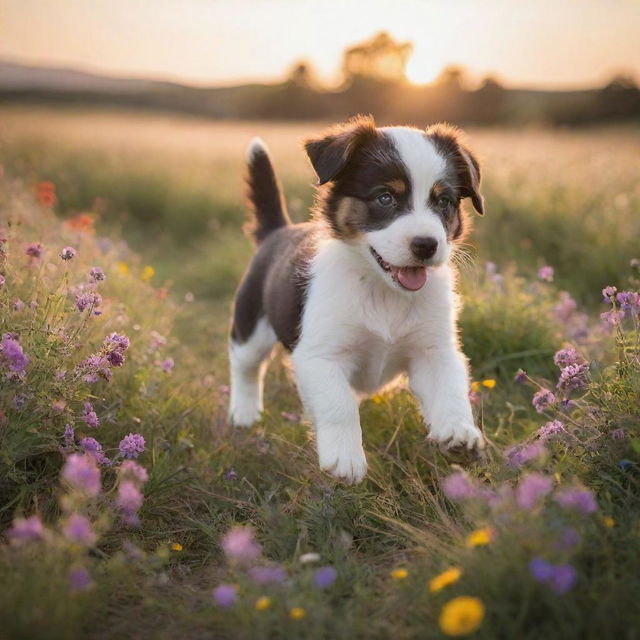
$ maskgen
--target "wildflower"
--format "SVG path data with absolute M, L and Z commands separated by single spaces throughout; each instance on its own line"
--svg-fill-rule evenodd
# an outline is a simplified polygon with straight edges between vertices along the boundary
M 64 442 L 66 447 L 70 447 L 74 442 L 75 436 L 74 427 L 70 424 L 68 422 L 65 426 L 63 437 L 64 437 Z
M 487 545 L 493 540 L 494 534 L 492 529 L 488 527 L 483 527 L 485 528 L 480 528 L 473 531 L 466 537 L 466 546 L 470 548 Z
M 7 364 L 10 371 L 20 374 L 26 367 L 29 363 L 29 359 L 26 357 L 22 348 L 18 341 L 16 334 L 5 333 L 0 344 L 0 353 L 1 357 L 0 362 L 3 361 Z
M 282 413 L 281 411 L 281 417 L 288 422 L 294 423 L 299 422 L 301 418 L 300 415 L 295 413 L 283 411 Z
M 551 478 L 542 474 L 536 473 L 530 473 L 522 478 L 516 492 L 516 500 L 518 505 L 523 509 L 531 509 L 535 507 L 539 500 L 545 496 L 551 491 L 553 483 Z
M 66 223 L 72 230 L 80 232 L 88 233 L 93 231 L 94 222 L 92 217 L 86 213 L 82 213 L 66 221 Z
M 475 393 L 476 393 L 479 391 L 480 387 L 480 383 L 477 381 L 473 381 L 471 384 L 471 391 Z
M 34 243 L 30 243 L 27 247 L 25 251 L 26 255 L 33 259 L 38 259 L 42 256 L 43 250 L 43 245 L 38 242 Z
M 215 602 L 220 608 L 229 608 L 235 605 L 237 601 L 237 587 L 234 585 L 224 583 L 219 585 L 213 590 L 212 595 Z
M 71 591 L 81 591 L 90 588 L 93 584 L 90 575 L 86 569 L 82 568 L 73 568 L 68 575 L 68 582 Z
M 130 433 L 122 439 L 119 445 L 119 450 L 122 455 L 127 458 L 134 459 L 138 457 L 140 453 L 145 452 L 145 442 L 144 437 L 140 434 Z
M 100 295 L 94 292 L 87 292 L 76 295 L 76 306 L 78 311 L 82 312 L 88 308 L 93 309 L 100 306 L 102 299 Z
M 125 477 L 140 484 L 144 484 L 148 479 L 148 474 L 145 468 L 133 460 L 124 460 L 119 468 L 119 473 L 120 477 Z
M 613 303 L 614 296 L 618 289 L 614 286 L 607 286 L 602 290 L 603 300 L 605 302 L 611 304 Z
M 93 530 L 89 519 L 82 515 L 74 513 L 70 517 L 63 531 L 64 536 L 71 541 L 91 548 L 95 544 L 97 537 Z
M 84 402 L 84 408 L 83 419 L 87 425 L 91 428 L 97 428 L 99 425 L 99 419 L 91 403 L 89 402 Z
M 486 379 L 482 381 L 482 385 L 487 388 L 491 389 L 495 388 L 496 384 L 496 380 L 494 379 Z
M 469 634 L 476 630 L 481 624 L 485 614 L 485 609 L 481 600 L 477 597 L 463 596 L 459 596 L 446 603 L 443 608 L 439 617 L 439 626 L 442 632 L 449 636 L 460 636 Z
M 224 473 L 224 479 L 228 481 L 237 479 L 239 477 L 237 472 L 235 470 L 231 469 Z
M 587 377 L 589 366 L 586 362 L 581 364 L 575 364 L 564 367 L 561 371 L 559 381 L 557 387 L 568 391 L 582 389 L 588 385 L 588 381 Z
M 100 472 L 93 457 L 89 455 L 76 454 L 72 454 L 67 459 L 62 471 L 62 476 L 75 488 L 88 494 L 95 496 L 100 492 L 101 486 Z
M 518 369 L 514 377 L 514 382 L 520 383 L 524 383 L 526 381 L 527 377 L 527 372 L 522 369 Z
M 554 272 L 554 268 L 548 265 L 546 265 L 541 267 L 538 271 L 538 278 L 543 281 L 549 282 L 553 282 Z
M 618 312 L 615 308 L 611 310 L 600 314 L 601 322 L 607 327 L 611 327 L 615 326 L 619 324 L 619 317 Z
M 616 300 L 620 306 L 620 310 L 625 316 L 637 315 L 640 308 L 640 296 L 637 292 L 629 291 L 617 293 Z
M 325 566 L 317 569 L 314 574 L 313 579 L 314 585 L 319 588 L 328 588 L 334 583 L 337 577 L 337 572 L 335 568 L 331 566 Z
M 102 445 L 98 441 L 91 437 L 87 437 L 80 440 L 78 445 L 87 453 L 94 453 L 98 452 L 102 450 Z
M 183 548 L 182 544 L 178 543 L 172 543 L 171 546 L 171 550 L 178 552 L 180 552 L 184 549 Z
M 120 274 L 125 275 L 129 275 L 130 271 L 128 264 L 124 262 L 118 262 L 116 266 Z
M 256 611 L 262 612 L 270 608 L 272 604 L 272 599 L 267 596 L 262 596 L 256 600 L 255 607 Z
M 129 348 L 130 344 L 129 338 L 125 335 L 116 333 L 113 333 L 106 337 L 103 343 L 103 346 L 106 351 L 117 351 L 124 352 Z
M 611 433 L 611 438 L 615 440 L 624 440 L 627 438 L 627 434 L 625 430 L 626 429 L 619 428 L 614 430 Z
M 73 247 L 68 246 L 63 248 L 60 254 L 60 258 L 65 261 L 71 260 L 72 259 L 76 256 L 77 252 L 76 251 Z
M 532 559 L 529 565 L 530 572 L 536 581 L 547 585 L 555 592 L 559 594 L 563 594 L 570 590 L 575 582 L 576 576 L 575 570 L 570 564 L 554 565 L 539 557 Z
M 480 398 L 479 394 L 475 391 L 471 390 L 469 393 L 469 400 L 472 406 L 479 406 L 480 404 Z
M 79 371 L 84 373 L 84 381 L 91 383 L 96 383 L 100 376 L 107 381 L 111 379 L 110 363 L 106 356 L 97 354 L 91 356 L 83 361 L 79 367 Z
M 570 550 L 577 546 L 581 541 L 581 537 L 578 531 L 572 527 L 564 527 L 561 531 L 560 536 L 555 545 L 557 549 L 564 551 Z
M 174 360 L 171 358 L 167 358 L 163 361 L 158 364 L 159 368 L 166 373 L 171 373 L 174 367 Z
M 577 353 L 575 348 L 571 345 L 556 352 L 554 356 L 554 364 L 562 369 L 567 366 L 572 365 L 578 364 L 581 359 Z
M 302 554 L 299 558 L 299 562 L 302 564 L 309 564 L 317 562 L 320 560 L 320 554 L 313 552 L 307 552 L 309 553 Z
M 540 389 L 533 397 L 532 402 L 533 406 L 538 413 L 541 413 L 550 406 L 556 402 L 556 398 L 552 392 L 546 389 Z
M 398 581 L 403 580 L 407 578 L 409 574 L 407 569 L 405 568 L 398 568 L 391 571 L 390 575 L 392 579 Z
M 184 297 L 185 302 L 190 303 L 194 302 L 195 298 L 194 294 L 191 292 L 187 292 Z
M 89 274 L 90 281 L 95 283 L 103 281 L 107 278 L 104 272 L 99 266 L 95 266 L 90 269 Z
M 255 560 L 261 555 L 261 547 L 254 539 L 254 530 L 250 527 L 234 527 L 222 538 L 221 545 L 226 555 L 232 559 L 241 562 Z
M 529 444 L 519 445 L 512 447 L 505 452 L 506 454 L 508 463 L 512 468 L 517 469 L 528 463 L 536 460 L 542 457 L 547 452 L 542 442 L 534 442 Z
M 17 410 L 22 409 L 27 399 L 27 395 L 19 392 L 15 394 L 14 399 L 14 404 Z
M 36 184 L 36 196 L 39 204 L 44 207 L 48 208 L 52 207 L 56 204 L 57 200 L 54 183 L 50 181 L 43 181 Z
M 463 573 L 461 569 L 457 567 L 453 567 L 441 573 L 430 580 L 428 585 L 430 593 L 435 593 L 452 584 L 453 584 L 459 580 Z
M 593 491 L 578 487 L 576 488 L 568 488 L 555 494 L 555 500 L 561 507 L 581 512 L 584 514 L 590 514 L 598 511 L 598 507 Z
M 148 265 L 143 268 L 140 277 L 144 282 L 149 282 L 153 277 L 155 273 L 155 271 L 153 267 L 149 265 Z
M 14 310 L 19 312 L 24 310 L 25 306 L 25 304 L 21 299 L 17 299 L 14 303 Z
M 442 484 L 443 491 L 447 497 L 454 501 L 458 501 L 475 497 L 478 495 L 478 489 L 466 473 L 462 472 L 457 472 L 445 478 Z
M 21 541 L 41 541 L 44 537 L 44 529 L 40 516 L 34 515 L 28 518 L 23 518 L 19 517 L 14 520 L 12 526 L 8 531 L 8 535 L 12 540 Z
M 293 620 L 300 620 L 304 618 L 306 614 L 305 610 L 303 608 L 299 607 L 293 607 L 289 612 L 289 617 Z
M 118 494 L 116 502 L 117 506 L 122 510 L 125 522 L 131 525 L 138 525 L 137 511 L 142 505 L 144 499 L 142 494 L 134 482 L 127 480 L 123 480 L 118 487 Z
M 287 574 L 285 570 L 277 566 L 271 566 L 269 567 L 253 567 L 249 569 L 249 574 L 256 583 L 262 585 L 276 583 L 276 584 L 284 582 L 287 578 Z
M 607 516 L 605 515 L 603 516 L 602 517 L 602 521 L 606 528 L 613 528 L 615 525 L 615 521 L 611 516 Z
M 618 461 L 618 466 L 621 470 L 626 471 L 630 470 L 634 467 L 634 463 L 632 461 L 625 459 Z
M 4 275 L 0 274 L 0 288 L 2 288 L 5 284 L 6 280 Z
M 558 420 L 554 420 L 549 422 L 548 422 L 538 430 L 538 435 L 542 441 L 546 441 L 555 435 L 565 432 L 564 423 Z

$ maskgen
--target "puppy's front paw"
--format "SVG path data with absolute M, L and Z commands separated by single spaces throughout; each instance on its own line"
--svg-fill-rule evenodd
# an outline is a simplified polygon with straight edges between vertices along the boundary
M 470 451 L 479 451 L 483 449 L 485 445 L 484 437 L 478 428 L 471 422 L 462 421 L 447 423 L 442 425 L 432 426 L 429 432 L 428 439 L 443 448 L 448 450 L 465 448 Z
M 229 419 L 233 426 L 240 427 L 250 427 L 260 419 L 261 415 L 260 411 L 255 405 L 245 404 L 247 405 L 242 405 L 232 406 L 229 411 Z
M 367 474 L 367 463 L 364 451 L 361 443 L 342 434 L 338 435 L 331 431 L 324 434 L 319 430 L 317 434 L 317 446 L 320 467 L 338 479 L 348 484 L 359 484 Z

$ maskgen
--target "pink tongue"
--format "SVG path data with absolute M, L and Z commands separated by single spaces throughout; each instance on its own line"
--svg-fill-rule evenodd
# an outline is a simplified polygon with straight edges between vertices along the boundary
M 425 267 L 400 267 L 402 268 L 393 269 L 397 279 L 404 288 L 412 291 L 416 291 L 422 288 L 426 282 L 427 278 L 427 272 Z

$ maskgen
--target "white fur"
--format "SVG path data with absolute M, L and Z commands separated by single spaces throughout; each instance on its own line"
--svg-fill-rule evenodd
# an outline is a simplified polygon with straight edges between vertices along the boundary
M 251 141 L 248 148 L 247 154 L 249 163 L 251 163 L 256 155 L 259 153 L 263 153 L 268 155 L 268 148 L 264 142 L 260 137 L 254 137 Z
M 247 342 L 240 344 L 230 341 L 229 355 L 231 379 L 231 393 L 229 413 L 230 419 L 234 425 L 246 427 L 250 426 L 259 419 L 263 409 L 263 382 L 269 358 L 277 341 L 277 337 L 267 319 L 263 317 L 259 320 L 253 333 Z

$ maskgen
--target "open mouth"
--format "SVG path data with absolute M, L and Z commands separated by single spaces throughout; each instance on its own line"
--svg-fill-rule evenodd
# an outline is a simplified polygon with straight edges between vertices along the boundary
M 390 273 L 393 280 L 406 290 L 411 291 L 416 291 L 422 288 L 427 280 L 427 270 L 425 266 L 417 266 L 397 267 L 387 262 L 370 246 L 370 251 L 383 271 Z

